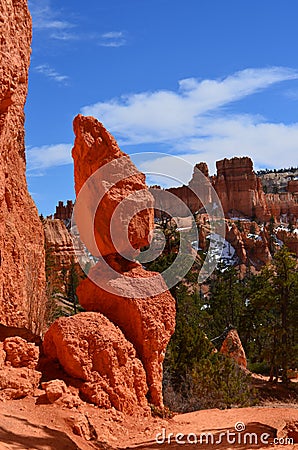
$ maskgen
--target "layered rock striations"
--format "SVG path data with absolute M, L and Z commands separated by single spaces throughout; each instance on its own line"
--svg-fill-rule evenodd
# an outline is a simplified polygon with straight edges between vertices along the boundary
M 145 409 L 147 402 L 145 396 L 148 390 L 150 403 L 163 408 L 162 387 L 162 365 L 167 345 L 175 327 L 175 301 L 169 292 L 160 274 L 146 271 L 134 259 L 142 247 L 148 245 L 154 224 L 153 199 L 145 183 L 145 177 L 119 148 L 115 140 L 95 118 L 78 115 L 73 122 L 76 136 L 73 152 L 77 200 L 74 216 L 82 240 L 89 251 L 100 259 L 90 271 L 87 278 L 81 282 L 77 290 L 80 303 L 88 313 L 82 313 L 71 319 L 60 320 L 54 323 L 46 335 L 44 347 L 47 356 L 58 360 L 68 374 L 85 382 L 82 388 L 83 395 L 90 401 L 104 407 L 113 407 L 131 413 L 137 404 Z M 93 332 L 99 323 L 102 335 L 96 338 Z M 117 220 L 113 222 L 113 216 L 118 212 Z M 82 325 L 76 327 L 75 320 Z
M 64 292 L 67 288 L 71 277 L 79 279 L 84 278 L 84 274 L 79 264 L 77 256 L 79 252 L 75 247 L 70 233 L 61 219 L 53 219 L 47 218 L 42 221 L 44 229 L 46 259 L 47 279 L 48 283 L 51 283 L 51 289 L 60 292 Z
M 266 194 L 266 202 L 271 215 L 277 221 L 283 220 L 288 222 L 290 221 L 295 223 L 298 219 L 298 194 L 291 192 L 285 192 L 283 193 L 271 194 Z
M 29 328 L 35 333 L 40 333 L 42 324 L 42 315 L 44 311 L 44 287 L 45 283 L 44 260 L 44 246 L 43 231 L 34 202 L 28 192 L 25 175 L 24 114 L 24 106 L 27 94 L 28 72 L 30 57 L 31 29 L 31 20 L 25 0 L 0 0 L 0 14 L 1 30 L 0 51 L 1 55 L 0 64 L 0 321 L 3 325 Z
M 45 239 L 45 244 L 46 250 L 50 251 L 54 259 L 55 265 L 60 271 L 63 266 L 70 267 L 72 261 L 76 256 L 75 251 L 71 237 L 69 232 L 64 224 L 62 220 L 56 219 L 47 219 L 49 218 L 43 220 L 44 231 Z

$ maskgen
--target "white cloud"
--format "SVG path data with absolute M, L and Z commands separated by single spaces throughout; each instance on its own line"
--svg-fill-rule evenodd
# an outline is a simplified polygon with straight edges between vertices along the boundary
M 44 64 L 36 66 L 35 65 L 34 70 L 37 72 L 59 83 L 61 83 L 66 84 L 66 83 L 69 79 L 69 77 L 61 74 L 47 64 Z
M 200 81 L 194 78 L 187 79 L 180 81 L 177 92 L 171 91 L 164 91 L 146 92 L 124 96 L 118 99 L 113 99 L 107 102 L 99 102 L 82 108 L 82 114 L 91 115 L 99 118 L 112 131 L 122 138 L 126 143 L 133 144 L 156 142 L 168 142 L 202 133 L 201 124 L 201 117 L 214 113 L 224 106 L 260 91 L 275 83 L 298 78 L 298 72 L 285 68 L 274 67 L 266 69 L 247 69 L 221 80 L 206 80 Z
M 115 39 L 124 37 L 123 36 L 123 32 L 120 32 L 113 31 L 109 32 L 102 34 L 102 38 L 111 39 Z
M 72 144 L 59 144 L 55 145 L 46 145 L 38 147 L 31 147 L 27 148 L 26 154 L 27 160 L 27 167 L 29 172 L 33 171 L 46 169 L 52 167 L 66 165 L 72 163 L 71 152 Z
M 177 91 L 168 91 L 164 90 L 127 95 L 120 98 L 83 107 L 82 114 L 96 116 L 117 138 L 121 146 L 125 145 L 151 143 L 153 151 L 162 144 L 167 145 L 162 147 L 194 164 L 201 161 L 207 162 L 213 174 L 215 170 L 214 162 L 225 157 L 242 156 L 251 156 L 255 163 L 255 168 L 268 167 L 284 167 L 297 165 L 298 124 L 273 123 L 259 115 L 242 114 L 240 109 L 238 114 L 233 114 L 227 109 L 230 104 L 261 91 L 276 83 L 298 78 L 298 72 L 287 68 L 272 67 L 260 69 L 247 69 L 220 80 L 200 80 L 193 78 L 180 81 Z M 169 164 L 167 157 L 162 156 L 142 164 L 140 170 L 151 170 L 164 174 Z M 47 159 L 46 166 L 66 164 L 70 161 L 69 144 L 67 162 L 55 157 Z M 186 182 L 190 177 L 181 172 L 177 169 L 177 178 Z M 41 166 L 46 153 L 38 155 L 36 167 Z M 167 185 L 176 184 L 169 181 Z
M 101 35 L 101 39 L 100 40 L 99 45 L 105 47 L 120 47 L 126 45 L 127 41 L 126 41 L 124 33 L 121 31 L 111 31 L 105 33 Z
M 298 78 L 298 72 L 289 68 L 271 67 L 272 68 L 248 69 L 238 72 L 223 79 L 211 80 L 186 79 L 179 82 L 178 91 L 168 91 L 164 90 L 127 95 L 105 102 L 100 102 L 82 108 L 82 114 L 95 116 L 120 139 L 121 145 L 154 144 L 167 144 L 175 152 L 194 162 L 207 161 L 213 170 L 215 160 L 236 155 L 251 155 L 258 166 L 268 165 L 278 167 L 295 164 L 298 142 L 298 124 L 273 123 L 259 115 L 230 114 L 227 107 L 232 103 L 264 90 L 276 83 Z

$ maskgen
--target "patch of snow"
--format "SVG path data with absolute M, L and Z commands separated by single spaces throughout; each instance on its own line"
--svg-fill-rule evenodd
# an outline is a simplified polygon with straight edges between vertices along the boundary
M 234 265 L 237 261 L 237 257 L 235 249 L 231 244 L 220 235 L 219 235 L 215 233 L 210 235 L 209 235 L 205 238 L 210 240 L 213 244 L 217 244 L 217 246 L 213 246 L 213 250 L 211 253 L 212 258 L 213 258 L 219 262 L 223 262 L 227 265 Z
M 196 250 L 197 251 L 202 250 L 199 246 L 199 245 L 198 241 L 195 241 L 191 242 L 191 244 L 192 248 Z
M 248 238 L 260 241 L 262 241 L 262 237 L 259 235 L 251 233 L 248 233 L 247 236 Z
M 232 218 L 229 219 L 231 220 L 238 221 L 249 222 L 249 219 L 236 217 L 232 217 Z

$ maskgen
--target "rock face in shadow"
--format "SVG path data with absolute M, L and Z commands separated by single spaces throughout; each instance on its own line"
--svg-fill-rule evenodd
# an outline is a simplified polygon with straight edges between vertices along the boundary
M 24 106 L 27 94 L 28 76 L 28 71 L 30 59 L 31 27 L 31 20 L 25 0 L 0 0 L 1 28 L 0 53 L 0 158 L 0 322 L 6 326 L 23 327 L 28 328 L 36 334 L 40 332 L 43 320 L 45 276 L 44 269 L 44 243 L 42 226 L 34 203 L 28 192 L 25 174 L 26 163 L 25 158 L 24 129 Z

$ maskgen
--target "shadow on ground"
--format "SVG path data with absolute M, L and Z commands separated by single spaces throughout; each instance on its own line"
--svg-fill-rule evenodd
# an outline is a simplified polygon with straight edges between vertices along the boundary
M 15 423 L 16 426 L 19 422 L 19 427 L 15 426 L 15 431 L 8 430 L 4 427 L 0 425 L 0 442 L 4 443 L 15 449 L 53 450 L 61 449 L 66 450 L 80 450 L 78 446 L 63 432 L 44 426 L 35 425 L 26 419 L 19 418 L 7 415 L 4 417 L 11 418 Z M 22 427 L 24 430 L 22 433 Z

